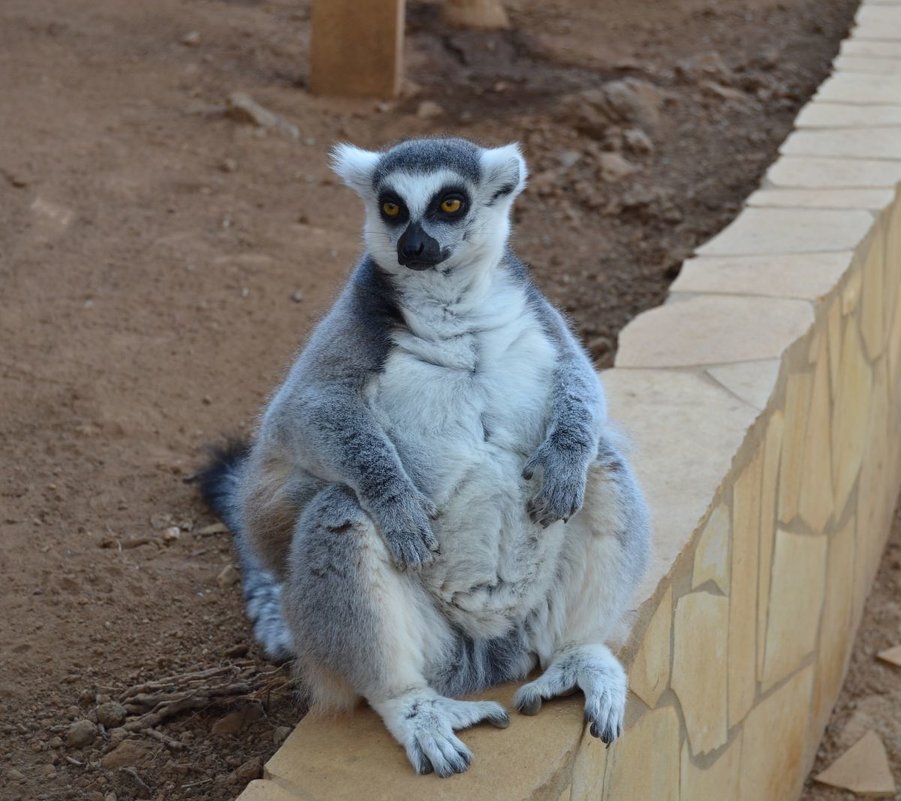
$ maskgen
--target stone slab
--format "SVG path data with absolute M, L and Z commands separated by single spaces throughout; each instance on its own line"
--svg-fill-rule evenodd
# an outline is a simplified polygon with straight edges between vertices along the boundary
M 783 156 L 768 170 L 765 181 L 768 186 L 777 187 L 819 189 L 854 188 L 894 188 L 901 175 L 901 161 L 889 161 L 874 159 L 840 159 L 836 158 Z
M 897 667 L 901 667 L 901 644 L 878 652 L 877 657 L 879 660 Z
M 851 250 L 855 248 L 871 228 L 873 221 L 872 215 L 864 211 L 842 211 L 832 210 L 747 208 L 719 234 L 698 249 L 696 254 L 709 256 L 802 253 Z M 894 169 L 889 161 L 883 169 L 890 172 Z M 901 179 L 901 169 L 897 174 Z
M 526 801 L 535 798 L 538 788 L 545 788 L 545 798 L 556 799 L 569 782 L 570 771 L 584 727 L 582 697 L 574 697 L 546 704 L 534 718 L 512 713 L 510 726 L 505 731 L 482 725 L 460 733 L 475 756 L 468 772 L 445 781 L 435 776 L 416 776 L 401 747 L 393 740 L 376 714 L 366 706 L 335 717 L 306 716 L 266 766 L 266 776 L 307 801 L 393 801 L 402 798 L 412 801 L 457 801 L 461 798 L 495 798 L 503 786 L 505 800 Z M 514 686 L 505 685 L 483 694 L 511 709 Z M 678 748 L 673 749 L 673 758 L 678 760 Z
M 890 128 L 865 128 L 856 130 L 840 129 L 814 130 L 799 130 L 790 134 L 781 147 L 780 152 L 786 155 L 845 158 L 901 160 L 901 138 L 898 131 Z M 901 181 L 901 171 L 897 177 Z
M 832 209 L 867 209 L 875 211 L 881 210 L 890 204 L 894 196 L 892 190 L 886 189 L 779 189 L 759 190 L 750 196 L 746 202 L 748 206 L 757 207 L 791 208 L 796 207 Z M 896 134 L 901 135 L 901 131 L 894 130 Z
M 889 797 L 895 797 L 896 787 L 883 742 L 874 731 L 868 731 L 859 741 L 841 756 L 824 771 L 813 778 L 816 782 L 843 789 L 849 790 L 858 795 Z
M 877 41 L 858 39 L 852 37 L 841 42 L 840 56 L 879 57 L 894 59 L 901 59 L 901 48 L 896 41 Z
M 670 680 L 672 608 L 672 585 L 666 589 L 645 630 L 638 650 L 628 670 L 629 688 L 650 708 L 655 708 L 662 694 L 668 689 Z
M 721 502 L 711 514 L 698 540 L 693 561 L 692 588 L 696 589 L 709 581 L 713 583 L 719 591 L 725 595 L 729 594 L 731 524 L 730 509 Z
M 611 417 L 617 421 L 633 444 L 635 469 L 650 506 L 654 528 L 654 552 L 647 576 L 638 594 L 641 599 L 648 597 L 682 551 L 707 510 L 742 440 L 757 414 L 755 410 L 700 376 L 681 372 L 661 370 L 626 370 L 614 368 L 602 374 L 608 397 Z
M 743 400 L 755 408 L 762 411 L 767 405 L 775 387 L 781 362 L 777 359 L 766 360 L 745 362 L 708 368 L 707 373 L 715 380 Z
M 819 619 L 824 599 L 828 541 L 827 537 L 802 535 L 779 530 L 776 534 L 770 594 L 763 677 L 764 692 L 796 670 L 807 655 L 812 652 L 816 644 Z
M 741 740 L 741 729 L 738 734 L 712 764 L 705 768 L 698 767 L 692 762 L 687 742 L 683 747 L 681 770 L 681 801 L 739 801 L 739 783 Z
M 863 106 L 844 103 L 829 103 L 817 101 L 809 104 L 803 108 L 795 122 L 797 128 L 857 128 L 890 126 L 901 127 L 901 105 L 873 105 Z
M 712 257 L 699 257 L 686 260 L 678 277 L 671 286 L 672 292 L 750 295 L 815 300 L 831 291 L 850 264 L 852 255 L 849 250 L 833 253 L 781 254 L 750 256 Z M 781 190 L 769 194 L 780 194 Z
M 833 68 L 841 72 L 846 72 L 879 75 L 901 75 L 901 59 L 877 57 L 853 56 L 840 56 L 834 63 Z
M 269 780 L 252 780 L 245 788 L 236 801 L 306 801 L 302 797 L 295 793 L 290 792 L 281 786 L 274 782 Z
M 704 295 L 653 309 L 632 320 L 620 334 L 616 367 L 687 367 L 778 358 L 787 347 L 804 333 L 813 322 L 813 311 L 809 303 L 800 300 L 716 295 Z
M 853 32 L 853 38 L 861 40 L 897 41 L 901 44 L 901 8 L 887 5 L 879 6 L 862 5 L 858 11 L 856 18 L 857 24 Z
M 645 714 L 630 728 L 611 750 L 608 778 L 603 797 L 604 801 L 619 801 L 623 799 L 644 799 L 656 801 L 679 801 L 679 782 L 681 751 L 679 720 L 673 707 L 665 707 Z M 492 796 L 478 796 L 458 795 L 457 798 L 498 798 L 497 785 Z
M 901 105 L 901 76 L 876 76 L 845 73 L 832 76 L 823 83 L 817 93 L 814 102 L 833 102 L 863 105 L 878 104 Z
M 794 801 L 798 798 L 806 769 L 806 741 L 813 673 L 813 668 L 809 666 L 800 671 L 756 706 L 745 721 L 742 739 L 740 790 L 739 798 L 743 801 Z
M 672 686 L 682 709 L 688 741 L 693 755 L 708 753 L 725 744 L 727 737 L 727 677 L 729 673 L 727 662 L 727 644 L 729 629 L 729 598 L 704 592 L 692 592 L 677 600 L 673 628 L 673 650 Z

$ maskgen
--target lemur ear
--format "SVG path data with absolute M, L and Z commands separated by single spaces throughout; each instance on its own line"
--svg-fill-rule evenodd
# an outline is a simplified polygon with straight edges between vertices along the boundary
M 518 143 L 514 143 L 496 148 L 483 150 L 481 156 L 481 165 L 484 177 L 483 183 L 493 190 L 492 200 L 503 197 L 515 198 L 525 187 L 528 171 Z
M 343 181 L 361 197 L 365 197 L 372 193 L 372 180 L 375 169 L 380 157 L 379 153 L 365 150 L 346 143 L 340 143 L 332 148 L 330 156 L 331 168 Z

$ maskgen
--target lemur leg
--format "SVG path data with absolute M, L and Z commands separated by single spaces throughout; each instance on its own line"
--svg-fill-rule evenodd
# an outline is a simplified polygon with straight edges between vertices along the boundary
M 435 772 L 444 777 L 467 769 L 472 753 L 453 732 L 485 720 L 501 727 L 510 722 L 506 711 L 494 702 L 463 702 L 441 696 L 430 687 L 427 677 L 438 669 L 442 660 L 454 650 L 456 635 L 445 618 L 436 610 L 416 573 L 398 571 L 373 523 L 350 490 L 331 484 L 311 501 L 298 522 L 291 550 L 289 573 L 284 588 L 285 610 L 297 648 L 299 669 L 315 703 L 331 706 L 352 704 L 360 695 L 375 709 L 419 773 Z
M 566 547 L 562 560 L 563 576 L 559 584 L 566 613 L 557 630 L 545 630 L 545 642 L 536 644 L 546 669 L 538 679 L 519 688 L 514 699 L 515 708 L 526 714 L 537 714 L 544 700 L 581 690 L 585 697 L 585 716 L 592 734 L 608 744 L 621 734 L 627 693 L 627 678 L 622 666 L 605 643 L 618 627 L 646 564 L 649 544 L 649 530 L 644 502 L 628 467 L 613 449 L 602 443 L 598 460 L 590 467 L 583 509 L 568 524 Z

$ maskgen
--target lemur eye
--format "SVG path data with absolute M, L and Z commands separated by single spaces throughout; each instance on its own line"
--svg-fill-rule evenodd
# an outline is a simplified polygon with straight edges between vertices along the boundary
M 448 214 L 453 214 L 459 212 L 463 205 L 463 203 L 461 199 L 454 197 L 448 197 L 443 200 L 440 205 L 441 211 Z
M 397 217 L 400 213 L 400 208 L 399 204 L 390 201 L 386 201 L 382 203 L 382 210 L 385 215 L 389 217 Z

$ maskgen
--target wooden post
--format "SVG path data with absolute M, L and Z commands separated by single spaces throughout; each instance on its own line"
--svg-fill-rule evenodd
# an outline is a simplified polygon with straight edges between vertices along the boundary
M 443 20 L 447 23 L 454 26 L 487 29 L 504 29 L 509 28 L 509 19 L 503 6 L 499 0 L 445 0 L 443 8 Z
M 311 74 L 312 93 L 350 97 L 394 97 L 399 90 L 402 73 L 402 55 L 405 0 L 313 0 L 312 13 Z

